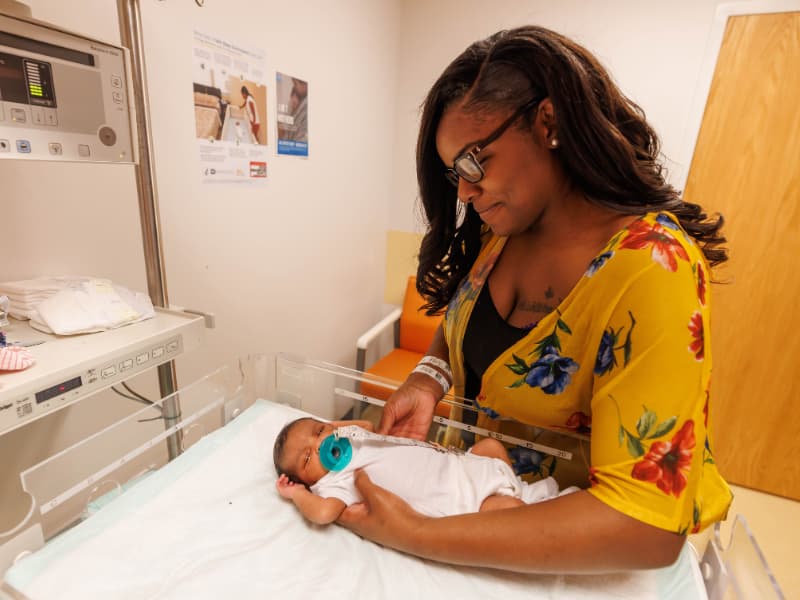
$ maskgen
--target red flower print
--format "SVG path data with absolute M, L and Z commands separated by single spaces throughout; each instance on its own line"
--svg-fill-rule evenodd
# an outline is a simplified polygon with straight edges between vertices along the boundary
M 589 470 L 589 478 L 590 486 L 593 487 L 599 484 L 599 481 L 596 474 L 598 470 L 594 467 L 590 467 Z
M 704 329 L 701 312 L 697 311 L 692 315 L 688 327 L 693 339 L 688 348 L 688 350 L 694 354 L 697 361 L 702 361 L 704 357 Z
M 662 441 L 654 442 L 643 459 L 635 464 L 632 471 L 632 476 L 636 479 L 649 482 L 655 482 L 658 488 L 666 494 L 671 494 L 678 498 L 687 485 L 687 476 L 690 469 L 695 440 L 692 420 L 687 420 L 670 442 Z
M 629 225 L 627 235 L 620 244 L 620 248 L 637 249 L 652 248 L 652 259 L 668 270 L 674 273 L 677 269 L 677 261 L 676 256 L 684 260 L 689 260 L 688 254 L 676 239 L 665 228 L 658 224 L 650 224 L 641 219 Z
M 700 262 L 697 265 L 697 289 L 698 297 L 702 306 L 705 306 L 706 300 L 706 279 L 705 272 Z
M 568 418 L 565 424 L 567 428 L 576 432 L 577 433 L 591 433 L 591 416 L 579 411 L 577 411 Z

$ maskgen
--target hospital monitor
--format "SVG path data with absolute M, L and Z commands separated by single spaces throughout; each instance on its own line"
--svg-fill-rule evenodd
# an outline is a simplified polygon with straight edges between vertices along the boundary
M 48 160 L 129 163 L 134 161 L 125 49 L 54 28 L 42 22 L 0 14 L 0 159 Z

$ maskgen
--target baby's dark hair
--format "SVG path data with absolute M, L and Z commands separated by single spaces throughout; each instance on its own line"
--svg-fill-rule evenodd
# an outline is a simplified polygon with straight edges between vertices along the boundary
M 310 417 L 304 417 L 293 420 L 285 425 L 278 434 L 275 440 L 273 451 L 274 466 L 278 475 L 284 474 L 293 482 L 303 484 L 293 467 L 289 468 L 283 465 L 285 444 L 289 434 L 295 425 L 304 420 L 315 420 Z

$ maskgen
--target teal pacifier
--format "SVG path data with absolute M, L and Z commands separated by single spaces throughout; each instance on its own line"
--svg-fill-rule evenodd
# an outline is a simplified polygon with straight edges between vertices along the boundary
M 339 471 L 345 468 L 352 458 L 352 447 L 350 441 L 346 438 L 337 438 L 332 434 L 325 438 L 320 445 L 319 452 L 320 460 L 323 466 L 330 471 Z

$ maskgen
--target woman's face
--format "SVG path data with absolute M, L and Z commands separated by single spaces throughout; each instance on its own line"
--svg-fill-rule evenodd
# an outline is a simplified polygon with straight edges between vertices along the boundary
M 510 126 L 499 138 L 487 145 L 476 155 L 485 173 L 481 181 L 473 184 L 460 177 L 457 197 L 464 203 L 471 204 L 484 222 L 498 235 L 511 235 L 528 230 L 540 220 L 556 190 L 557 180 L 556 160 L 548 146 L 548 130 L 543 123 L 542 111 L 553 109 L 547 99 L 531 110 L 537 113 L 532 129 L 518 127 L 524 116 Z M 488 137 L 511 115 L 512 111 L 478 115 L 466 113 L 459 102 L 446 110 L 440 122 L 436 137 L 437 150 L 446 167 L 452 167 L 455 159 L 463 153 L 471 151 L 479 141 Z

